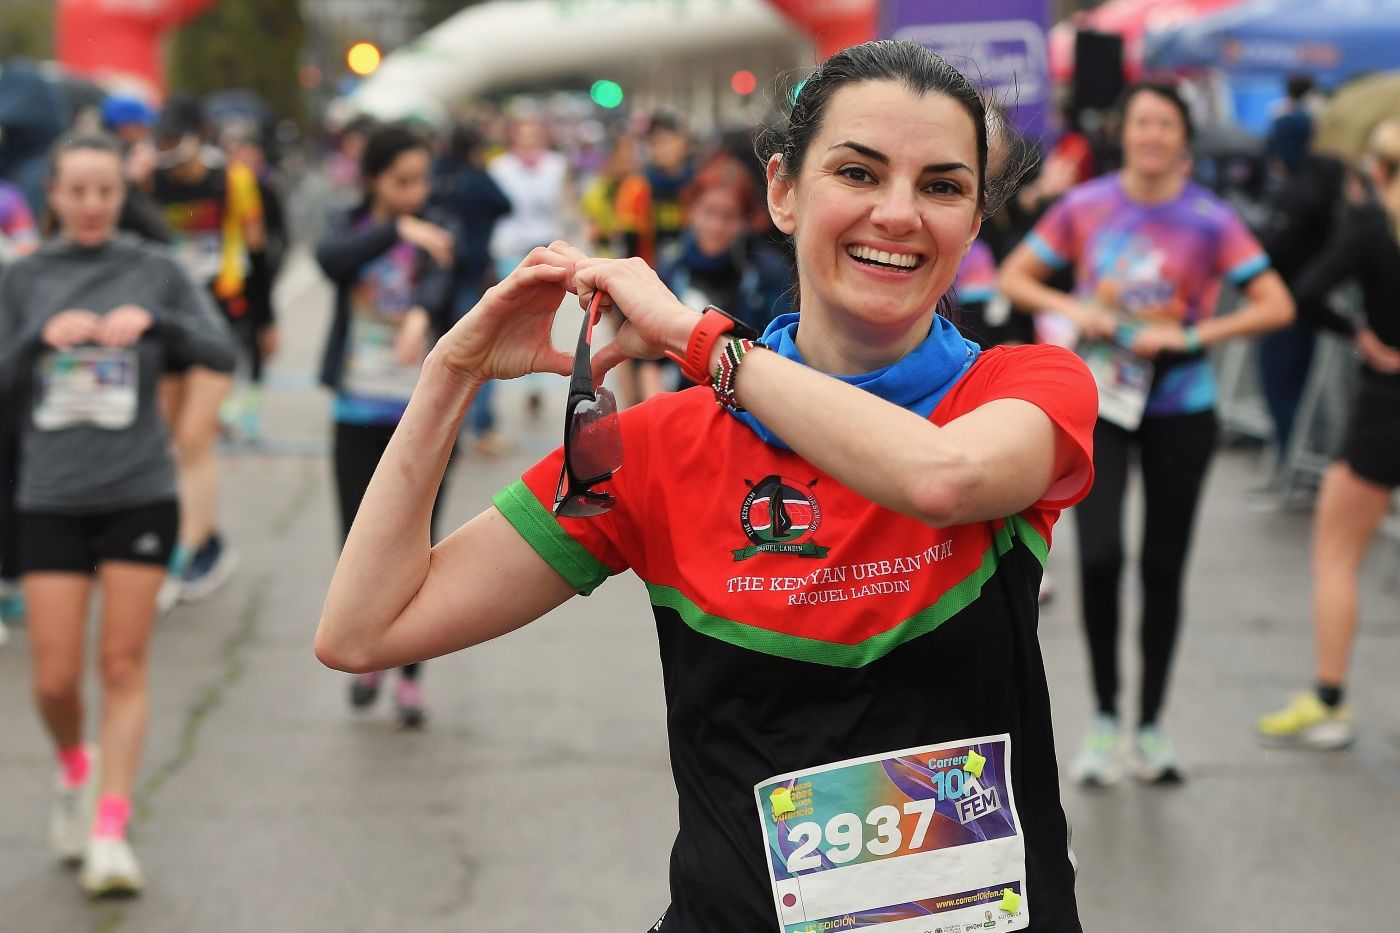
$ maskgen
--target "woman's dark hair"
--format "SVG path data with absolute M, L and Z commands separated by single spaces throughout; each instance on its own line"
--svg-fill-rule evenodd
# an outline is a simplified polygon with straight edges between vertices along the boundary
M 1133 99 L 1145 93 L 1154 95 L 1167 101 L 1177 110 L 1183 122 L 1187 141 L 1194 139 L 1194 124 L 1188 107 L 1177 88 L 1170 83 L 1155 81 L 1143 81 L 1131 85 L 1123 91 L 1117 106 L 1120 121 L 1125 122 L 1128 109 Z
M 375 128 L 368 136 L 360 161 L 360 174 L 362 181 L 367 182 L 385 172 L 403 153 L 414 150 L 428 151 L 428 144 L 421 136 L 404 124 L 394 123 Z
M 774 154 L 782 155 L 781 174 L 794 179 L 800 172 L 808 149 L 820 131 L 830 100 L 841 87 L 872 81 L 895 81 L 919 95 L 935 94 L 949 97 L 963 107 L 973 124 L 977 150 L 978 203 L 983 212 L 988 212 L 989 196 L 986 176 L 988 143 L 986 106 L 981 93 L 963 74 L 925 47 L 907 41 L 877 40 L 850 47 L 829 58 L 799 85 L 790 110 L 758 139 L 758 154 L 765 164 Z
M 122 148 L 120 142 L 113 136 L 103 131 L 84 131 L 63 136 L 50 148 L 49 161 L 49 177 L 50 181 L 56 178 L 61 157 L 69 152 L 80 151 L 94 151 L 111 153 L 120 163 L 122 159 Z
M 475 165 L 484 149 L 486 141 L 485 136 L 477 126 L 465 123 L 460 123 L 454 126 L 449 137 L 447 152 L 447 161 L 454 166 Z

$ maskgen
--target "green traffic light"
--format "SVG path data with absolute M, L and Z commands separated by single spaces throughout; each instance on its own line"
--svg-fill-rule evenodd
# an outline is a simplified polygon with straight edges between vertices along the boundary
M 594 103 L 606 109 L 614 109 L 622 104 L 624 96 L 623 88 L 615 81 L 601 79 L 594 82 L 590 90 L 590 96 Z

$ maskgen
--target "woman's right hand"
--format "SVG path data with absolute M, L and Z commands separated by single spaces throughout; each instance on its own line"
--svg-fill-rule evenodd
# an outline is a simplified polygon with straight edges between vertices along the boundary
M 1400 373 L 1400 350 L 1385 344 L 1369 327 L 1357 332 L 1356 339 L 1357 350 L 1370 368 L 1379 373 L 1391 375 Z
M 45 323 L 41 336 L 43 343 L 58 350 L 67 350 L 79 344 L 94 342 L 98 339 L 101 328 L 101 318 L 91 311 L 80 309 L 67 309 L 56 314 Z
M 481 300 L 439 340 L 427 359 L 455 378 L 474 385 L 493 379 L 512 379 L 535 371 L 567 375 L 572 371 L 573 355 L 557 350 L 550 341 L 554 318 L 573 282 L 574 267 L 585 255 L 562 240 L 534 249 L 510 275 L 486 291 Z
M 1076 302 L 1073 310 L 1065 309 L 1065 316 L 1070 318 L 1080 332 L 1081 336 L 1090 339 L 1112 339 L 1116 334 L 1119 324 L 1118 318 L 1111 312 L 1100 306 Z
M 396 220 L 396 229 L 400 238 L 424 250 L 440 267 L 447 267 L 453 263 L 453 235 L 446 229 L 411 215 L 403 215 Z

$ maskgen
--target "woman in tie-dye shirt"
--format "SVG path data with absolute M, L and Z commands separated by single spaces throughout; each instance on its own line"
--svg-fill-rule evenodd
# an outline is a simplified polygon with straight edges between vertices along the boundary
M 1123 170 L 1072 188 L 1042 219 L 1002 266 L 1001 290 L 1022 309 L 1057 312 L 1078 328 L 1080 348 L 1100 382 L 1100 417 L 1095 430 L 1095 488 L 1077 509 L 1083 610 L 1099 716 L 1071 765 L 1074 778 L 1088 784 L 1110 783 L 1118 777 L 1118 639 L 1123 542 L 1123 503 L 1130 455 L 1135 449 L 1141 462 L 1146 512 L 1141 552 L 1143 680 L 1134 749 L 1137 776 L 1148 782 L 1178 781 L 1182 775 L 1173 748 L 1158 727 L 1179 620 L 1183 574 L 1197 504 L 1216 439 L 1216 384 L 1205 346 L 1282 327 L 1293 318 L 1293 302 L 1260 246 L 1226 204 L 1189 179 L 1190 117 L 1182 99 L 1170 86 L 1144 84 L 1128 89 L 1123 102 Z M 1243 291 L 1243 305 L 1227 316 L 1214 316 L 1220 289 L 1225 281 Z M 1053 271 L 1073 264 L 1077 286 L 1071 295 L 1043 284 Z

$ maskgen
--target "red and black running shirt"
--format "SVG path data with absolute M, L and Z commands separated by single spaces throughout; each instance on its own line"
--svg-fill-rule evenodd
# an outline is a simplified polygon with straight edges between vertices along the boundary
M 771 776 L 842 760 L 975 736 L 1010 733 L 1013 745 L 1011 778 L 1023 827 L 1034 931 L 1080 931 L 1051 731 L 1050 702 L 1037 636 L 1039 583 L 1057 515 L 1085 495 L 1092 480 L 1092 437 L 1098 398 L 1088 370 L 1072 353 L 1052 346 L 985 350 L 933 411 L 930 421 L 942 425 L 994 399 L 1019 398 L 1041 407 L 1076 448 L 1072 466 L 1035 506 L 1002 520 L 938 529 L 870 503 L 793 452 L 765 444 L 751 429 L 716 406 L 707 387 L 663 396 L 621 414 L 625 463 L 609 484 L 618 505 L 602 517 L 557 520 L 550 514 L 563 451 L 556 451 L 495 497 L 494 504 L 541 556 L 584 595 L 615 573 L 631 568 L 648 586 L 660 641 L 671 757 L 679 801 L 679 832 L 672 852 L 666 933 L 772 933 L 778 926 L 754 804 L 754 785 Z

